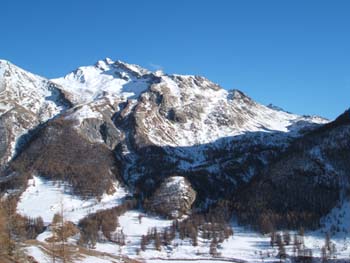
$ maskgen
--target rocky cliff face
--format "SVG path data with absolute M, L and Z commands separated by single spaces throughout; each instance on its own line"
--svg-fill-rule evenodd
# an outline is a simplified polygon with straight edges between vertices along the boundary
M 184 214 L 188 214 L 191 209 L 191 207 L 196 198 L 196 193 L 193 189 L 188 181 L 184 177 L 178 176 L 173 176 L 165 179 L 157 189 L 150 199 L 146 201 L 145 207 L 151 211 L 160 214 L 164 215 L 170 218 L 181 218 Z

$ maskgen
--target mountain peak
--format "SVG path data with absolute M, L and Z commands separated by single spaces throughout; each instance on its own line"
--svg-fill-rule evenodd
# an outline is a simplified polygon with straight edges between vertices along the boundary
M 106 58 L 102 60 L 98 60 L 95 64 L 95 67 L 104 71 L 109 69 L 111 64 L 115 63 L 111 60 L 112 59 Z
M 143 91 L 148 88 L 147 77 L 143 77 L 151 72 L 137 65 L 131 64 L 118 60 L 115 61 L 107 57 L 107 58 L 97 61 L 94 65 L 82 66 L 61 78 L 51 80 L 62 86 L 63 89 L 72 94 L 73 102 L 78 104 L 83 103 L 90 102 L 102 96 L 110 97 L 129 98 L 138 96 Z
M 108 64 L 113 64 L 114 62 L 111 58 L 107 57 L 103 60 Z
M 141 66 L 135 64 L 131 64 L 124 62 L 120 60 L 116 60 L 113 65 L 122 69 L 139 74 L 139 76 L 150 73 L 150 71 L 146 69 L 141 67 Z
M 95 64 L 95 67 L 103 71 L 105 71 L 113 69 L 119 69 L 138 75 L 139 77 L 145 74 L 149 74 L 151 72 L 150 71 L 138 65 L 134 64 L 130 64 L 120 60 L 115 61 L 108 57 L 105 58 L 105 59 L 97 61 Z M 79 68 L 83 68 L 85 67 L 81 67 Z

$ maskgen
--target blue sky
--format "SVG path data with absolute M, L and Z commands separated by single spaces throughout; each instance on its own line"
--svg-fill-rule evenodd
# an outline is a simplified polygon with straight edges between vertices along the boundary
M 137 0 L 120 1 L 114 0 L 36 0 L 30 1 L 2 0 L 0 4 L 0 58 L 8 60 L 30 71 L 50 78 L 61 76 L 81 65 L 89 65 L 102 58 L 109 57 L 140 65 L 150 69 L 161 67 L 167 73 L 191 74 L 202 75 L 228 89 L 240 89 L 259 102 L 266 104 L 272 103 L 293 112 L 303 114 L 317 114 L 333 119 L 349 107 L 350 85 L 350 1 L 341 1 L 255 0 L 206 0 Z

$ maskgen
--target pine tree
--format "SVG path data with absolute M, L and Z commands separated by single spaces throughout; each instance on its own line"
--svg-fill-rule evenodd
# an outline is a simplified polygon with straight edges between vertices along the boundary
M 193 237 L 192 241 L 192 245 L 194 246 L 198 246 L 198 237 L 197 232 Z
M 276 240 L 278 240 L 277 245 L 278 243 L 278 255 L 280 259 L 281 260 L 285 258 L 286 258 L 286 253 L 285 249 L 284 244 L 282 241 L 281 235 L 279 233 L 278 237 L 281 237 Z
M 11 252 L 10 248 L 11 244 L 11 240 L 10 238 L 8 226 L 9 226 L 8 221 L 8 220 L 5 209 L 3 207 L 1 203 L 0 210 L 0 255 L 8 255 L 10 251 Z
M 327 252 L 327 250 L 325 246 L 323 246 L 321 250 L 321 255 L 322 263 L 326 263 L 328 259 Z
M 218 255 L 217 248 L 218 243 L 216 238 L 213 238 L 213 239 L 210 245 L 210 249 L 209 251 L 210 255 L 212 255 L 214 257 Z
M 157 233 L 157 231 L 155 232 L 154 241 L 155 249 L 159 251 L 161 250 L 161 241 L 160 234 Z
M 303 227 L 301 227 L 298 232 L 298 235 L 304 237 L 305 232 Z
M 271 232 L 270 239 L 270 244 L 272 248 L 276 242 L 276 232 L 274 230 Z
M 141 240 L 140 246 L 142 247 L 140 247 L 142 251 L 146 251 L 146 247 L 148 242 L 147 243 L 147 239 L 145 235 L 142 235 Z
M 63 204 L 62 200 L 61 203 L 60 212 L 55 214 L 52 221 L 53 234 L 54 236 L 53 238 L 54 242 L 59 242 L 59 246 L 58 253 L 62 263 L 65 263 L 70 262 L 71 258 L 70 252 L 66 243 L 67 238 L 68 234 L 68 226 L 69 224 L 65 222 L 64 215 L 63 210 L 64 212 Z M 55 250 L 54 253 L 57 249 L 53 249 Z
M 329 233 L 327 233 L 325 237 L 325 246 L 326 250 L 331 251 L 331 242 Z
M 289 245 L 290 244 L 290 240 L 291 240 L 289 231 L 284 231 L 283 234 L 283 240 L 285 244 L 285 245 Z

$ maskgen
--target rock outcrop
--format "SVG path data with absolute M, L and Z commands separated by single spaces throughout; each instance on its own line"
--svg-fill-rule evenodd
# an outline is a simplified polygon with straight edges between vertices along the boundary
M 196 198 L 196 192 L 192 188 L 190 184 L 184 177 L 178 176 L 173 176 L 164 180 L 159 187 L 155 192 L 151 198 L 146 202 L 145 207 L 149 210 L 157 213 L 169 218 L 179 218 L 185 214 L 189 213 L 192 205 Z

